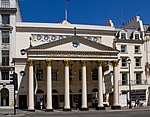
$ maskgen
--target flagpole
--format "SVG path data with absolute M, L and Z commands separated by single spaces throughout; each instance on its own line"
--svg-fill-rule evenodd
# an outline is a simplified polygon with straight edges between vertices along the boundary
M 65 0 L 65 20 L 67 20 L 67 0 Z

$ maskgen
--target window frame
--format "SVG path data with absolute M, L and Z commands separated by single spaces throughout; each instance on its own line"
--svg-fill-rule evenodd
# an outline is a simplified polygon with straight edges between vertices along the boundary
M 92 69 L 92 80 L 98 80 L 98 69 Z
M 127 85 L 128 84 L 128 74 L 127 73 L 122 73 L 122 85 Z M 125 77 L 124 76 L 125 75 Z M 124 78 L 125 78 L 125 79 Z
M 120 35 L 120 39 L 122 40 L 126 40 L 127 39 L 126 34 L 126 32 L 121 32 Z
M 122 57 L 121 60 L 121 67 L 127 67 L 127 57 Z M 123 61 L 124 58 L 125 61 Z M 123 65 L 124 64 L 126 65 Z
M 10 77 L 9 73 L 9 70 L 1 70 L 2 78 L 2 80 L 9 80 L 9 75 Z
M 135 45 L 134 48 L 134 52 L 136 53 L 140 53 L 140 46 L 139 45 Z M 136 47 L 137 47 L 137 48 L 136 49 Z
M 141 67 L 141 57 L 135 57 L 135 66 L 137 67 Z M 137 61 L 138 60 L 140 61 Z
M 9 50 L 2 50 L 2 66 L 9 66 Z
M 136 84 L 142 84 L 142 73 L 141 72 L 137 72 L 135 73 L 136 77 Z
M 127 52 L 127 45 L 121 45 L 121 52 L 123 53 Z M 124 48 L 123 49 L 123 47 L 124 47 Z
M 57 81 L 58 79 L 57 69 L 52 69 L 52 73 L 51 71 L 52 77 L 52 81 Z
M 10 42 L 10 35 L 9 31 L 2 31 L 2 44 L 9 44 Z
M 1 7 L 4 8 L 10 8 L 10 0 L 1 0 Z
M 7 25 L 10 24 L 10 14 L 2 14 L 2 23 L 3 25 Z

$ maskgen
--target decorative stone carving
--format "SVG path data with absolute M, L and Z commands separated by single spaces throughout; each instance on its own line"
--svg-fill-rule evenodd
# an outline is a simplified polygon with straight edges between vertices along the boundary
M 64 62 L 65 66 L 69 66 L 69 62 L 71 61 L 68 60 L 64 60 Z
M 45 61 L 47 65 L 47 66 L 51 66 L 52 64 L 52 60 L 45 60 Z
M 28 60 L 27 62 L 28 66 L 33 66 L 34 62 L 34 60 Z

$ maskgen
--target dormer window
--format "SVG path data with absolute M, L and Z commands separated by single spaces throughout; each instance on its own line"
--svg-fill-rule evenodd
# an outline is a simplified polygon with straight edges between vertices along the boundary
M 126 39 L 126 33 L 121 33 L 121 39 L 124 40 Z
M 139 40 L 140 39 L 140 35 L 141 34 L 137 33 L 135 35 L 135 40 Z

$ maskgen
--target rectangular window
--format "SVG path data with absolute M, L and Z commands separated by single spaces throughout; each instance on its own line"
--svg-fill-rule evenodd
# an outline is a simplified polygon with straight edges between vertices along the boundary
M 2 31 L 2 42 L 3 44 L 8 43 L 9 43 L 9 31 Z
M 121 52 L 126 52 L 127 50 L 126 51 L 127 47 L 126 45 L 121 45 Z
M 8 14 L 2 14 L 2 24 L 10 24 L 10 15 Z
M 37 69 L 36 71 L 36 75 L 37 81 L 43 81 L 43 69 Z
M 142 78 L 141 73 L 136 73 L 136 84 L 141 84 Z
M 141 66 L 141 58 L 135 58 L 135 66 L 137 67 Z
M 140 46 L 135 46 L 135 53 L 139 53 L 140 51 Z
M 57 69 L 52 69 L 52 81 L 57 81 Z
M 9 8 L 10 7 L 10 3 L 9 0 L 1 0 L 1 7 L 4 8 Z
M 122 63 L 122 67 L 127 67 L 127 58 L 123 58 L 121 59 Z
M 2 75 L 2 80 L 9 80 L 9 71 L 7 70 L 3 70 L 1 71 Z
M 140 35 L 139 34 L 135 34 L 135 40 L 139 40 Z
M 121 33 L 121 39 L 124 40 L 126 39 L 126 33 Z
M 122 73 L 122 85 L 127 85 L 128 84 L 128 80 L 127 73 Z
M 2 50 L 2 66 L 9 66 L 9 50 Z
M 92 72 L 92 80 L 98 80 L 98 69 L 93 69 Z

